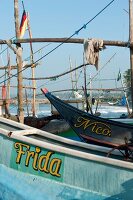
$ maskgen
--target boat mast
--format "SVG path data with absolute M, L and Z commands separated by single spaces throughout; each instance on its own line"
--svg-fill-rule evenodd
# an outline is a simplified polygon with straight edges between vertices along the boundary
M 133 40 L 133 14 L 132 16 L 133 8 L 132 10 L 133 1 L 131 0 L 129 0 L 129 35 L 130 49 L 130 62 L 131 76 L 131 93 L 132 107 L 132 115 L 133 113 L 133 90 L 132 92 L 133 88 L 133 46 L 132 48 Z
M 71 78 L 72 90 L 73 93 L 74 91 L 74 84 L 72 71 L 70 74 Z M 70 56 L 69 58 L 70 68 L 70 72 L 72 69 L 72 62 Z
M 34 53 L 33 52 L 32 42 L 30 42 L 31 56 L 30 55 L 31 59 L 31 62 L 32 66 L 31 67 L 32 71 L 32 75 L 33 81 L 32 79 L 33 89 L 33 93 L 32 108 L 33 115 L 35 118 L 35 111 L 36 97 L 36 81 L 34 80 L 35 76 L 35 68 L 33 56 Z M 32 38 L 32 34 L 30 26 L 29 17 L 29 13 L 27 13 L 27 17 L 28 21 L 27 22 L 29 35 L 30 39 Z
M 22 50 L 21 45 L 20 43 L 16 43 L 17 52 L 16 57 L 17 66 L 18 66 L 17 70 L 18 74 L 17 78 L 18 84 L 18 92 L 17 90 L 18 96 L 17 94 L 18 98 L 18 114 L 19 122 L 24 123 L 24 119 L 23 104 L 23 88 L 22 79 L 23 81 L 22 74 L 22 64 L 23 66 L 22 57 Z M 16 39 L 19 39 L 20 37 L 20 28 L 19 19 L 18 4 L 18 0 L 14 0 L 14 11 L 15 25 Z

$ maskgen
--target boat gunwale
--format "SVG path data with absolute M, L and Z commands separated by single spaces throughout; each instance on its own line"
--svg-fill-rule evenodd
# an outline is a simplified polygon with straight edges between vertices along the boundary
M 51 136 L 52 139 L 52 134 L 49 134 L 48 132 L 40 130 L 30 127 L 26 125 L 21 124 L 8 119 L 4 120 L 4 121 L 17 127 L 21 127 L 25 128 L 25 130 L 16 131 L 12 131 L 10 135 L 9 134 L 10 132 L 0 128 L 1 132 L 2 132 L 1 134 L 6 136 L 9 140 L 9 138 L 22 141 L 23 142 L 28 143 L 33 145 L 38 146 L 45 149 L 53 150 L 56 152 L 69 155 L 72 156 L 79 157 L 79 158 L 97 162 L 99 162 L 102 164 L 112 165 L 112 166 L 116 167 L 125 168 L 129 170 L 133 169 L 133 163 L 120 160 L 107 157 L 104 157 L 99 155 L 95 155 L 90 153 L 82 152 L 79 150 L 77 150 L 71 149 L 67 147 L 63 147 L 56 144 L 52 144 L 48 141 L 49 142 L 42 141 L 35 139 L 27 137 L 26 134 L 20 134 L 19 136 L 19 132 L 26 131 L 26 129 L 27 127 L 27 131 L 31 130 L 30 132 L 33 130 L 36 131 L 32 134 L 38 134 L 43 135 L 41 134 L 46 134 L 45 138 L 48 140 L 49 138 L 51 138 L 46 136 Z M 58 141 L 58 138 L 61 138 L 60 136 L 56 136 L 56 140 Z M 70 141 L 74 142 L 72 140 L 68 139 L 65 139 L 66 140 L 69 142 Z M 61 139 L 63 139 L 63 140 L 65 144 L 64 137 Z M 0 120 L 3 121 L 3 118 L 2 120 L 0 116 Z M 32 133 L 27 133 L 30 135 Z M 81 148 L 80 146 L 79 148 Z M 89 150 L 89 147 L 88 148 Z
M 106 123 L 110 124 L 108 125 L 116 126 L 120 127 L 129 128 L 133 129 L 133 125 L 129 124 L 114 120 L 113 122 L 113 120 L 100 117 L 96 116 L 86 112 L 84 112 L 75 107 L 70 104 L 65 103 L 61 100 L 55 96 L 53 95 L 48 91 L 49 92 L 45 93 L 45 95 L 49 100 L 49 97 L 47 97 L 47 95 L 50 96 L 50 99 L 52 99 L 52 101 L 59 101 L 57 102 L 61 104 L 60 105 L 66 108 L 68 107 L 68 110 L 69 108 L 72 112 L 73 110 L 75 111 L 79 114 L 80 114 L 85 117 L 90 117 L 91 119 Z M 61 114 L 60 115 L 63 117 Z
M 24 135 L 19 135 L 19 131 L 15 132 L 14 130 L 10 136 L 9 137 L 9 132 L 5 134 L 5 130 L 0 134 L 6 135 L 7 138 L 9 139 L 9 138 L 22 141 L 23 142 L 33 145 L 38 146 L 42 148 L 47 149 L 54 151 L 58 153 L 66 154 L 72 156 L 79 157 L 77 158 L 85 159 L 91 161 L 100 162 L 98 163 L 104 164 L 111 165 L 115 167 L 125 168 L 129 170 L 133 169 L 133 163 L 120 160 L 111 158 L 105 157 L 99 155 L 95 155 L 90 153 L 82 152 L 79 150 L 77 150 L 71 149 L 67 147 L 63 147 L 55 144 L 51 144 L 50 142 L 40 141 L 36 139 L 30 138 Z M 47 133 L 45 131 L 41 131 L 37 129 L 32 129 L 32 128 L 21 124 L 17 122 L 13 122 L 10 120 L 14 125 L 23 127 L 27 128 L 26 127 L 33 130 L 37 130 L 36 133 L 39 134 L 39 132 L 43 133 Z M 6 119 L 6 122 L 8 122 L 8 119 Z M 1 130 L 3 130 L 2 128 Z M 20 132 L 21 134 L 21 131 Z

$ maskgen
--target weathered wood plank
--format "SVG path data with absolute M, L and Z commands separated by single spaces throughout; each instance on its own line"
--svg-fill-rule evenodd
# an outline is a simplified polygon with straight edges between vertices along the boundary
M 46 42 L 64 43 L 73 43 L 82 44 L 84 43 L 84 39 L 82 38 L 69 38 L 71 39 L 65 38 L 30 38 L 32 39 L 26 38 L 28 39 L 20 39 L 14 40 L 10 40 L 11 44 L 24 43 L 32 43 L 30 42 L 34 43 L 36 42 L 40 43 L 41 41 L 41 43 Z M 133 46 L 133 44 L 129 44 L 129 42 L 123 41 L 119 41 L 107 40 L 103 40 L 103 44 L 109 46 L 113 46 L 128 47 Z M 5 44 L 7 43 L 6 40 L 0 40 L 0 44 Z

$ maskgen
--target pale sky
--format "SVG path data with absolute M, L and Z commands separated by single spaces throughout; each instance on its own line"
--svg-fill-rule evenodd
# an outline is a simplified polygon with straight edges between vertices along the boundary
M 28 0 L 24 0 L 25 10 L 30 14 L 30 24 L 33 38 L 48 38 L 69 37 L 96 15 L 101 10 L 112 0 L 55 0 L 40 0 L 36 1 Z M 86 29 L 81 30 L 78 35 L 75 35 L 74 38 L 94 38 L 106 40 L 111 40 L 128 41 L 129 35 L 129 20 L 127 10 L 128 12 L 128 0 L 115 0 L 112 4 L 91 22 L 87 25 Z M 43 77 L 50 76 L 62 73 L 70 69 L 69 57 L 71 57 L 73 67 L 83 64 L 83 45 L 79 44 L 64 44 L 40 61 L 40 65 L 36 68 L 35 75 L 37 77 Z M 116 56 L 104 68 L 101 72 L 99 78 L 110 79 L 116 78 L 120 67 L 122 73 L 129 68 L 129 48 L 111 47 L 108 46 L 104 51 L 100 52 L 99 69 L 116 53 Z M 14 0 L 1 0 L 0 13 L 0 24 L 1 30 L 0 35 L 0 39 L 10 39 L 15 35 L 14 12 Z M 37 81 L 38 92 L 40 93 L 40 86 L 46 87 L 50 90 L 66 89 L 71 88 L 70 74 L 55 81 Z M 91 83 L 94 88 L 100 87 L 104 88 L 115 87 L 115 81 L 111 81 L 98 81 Z M 54 43 L 45 48 L 34 56 L 34 61 L 35 61 L 58 45 L 57 43 Z M 87 81 L 90 75 L 93 77 L 97 72 L 94 66 L 87 66 Z M 29 56 L 30 52 L 29 44 L 23 44 L 23 60 Z M 34 52 L 48 44 L 49 43 L 34 43 L 33 46 Z M 0 56 L 0 65 L 7 65 L 6 56 L 6 52 Z M 83 84 L 83 73 L 81 73 L 79 80 L 78 85 L 80 89 Z M 21 0 L 19 1 L 19 17 L 21 20 L 22 10 L 23 12 Z M 23 74 L 27 77 L 31 77 L 31 70 L 25 70 Z M 11 63 L 15 64 L 15 55 L 9 50 L 11 53 Z M 10 81 L 12 85 L 16 83 L 15 78 Z M 25 85 L 31 85 L 31 81 L 24 82 Z M 23 38 L 29 38 L 27 31 Z M 1 51 L 5 49 L 6 45 L 1 46 Z M 16 73 L 16 71 L 12 71 L 12 75 Z M 5 72 L 0 71 L 1 75 Z M 77 73 L 81 72 L 81 68 Z

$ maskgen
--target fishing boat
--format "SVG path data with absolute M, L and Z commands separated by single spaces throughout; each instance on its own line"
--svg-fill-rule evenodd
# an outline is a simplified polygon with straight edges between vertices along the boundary
M 107 199 L 107 197 L 120 197 L 124 194 L 129 200 L 133 192 L 131 186 L 133 182 L 133 163 L 131 162 L 123 161 L 123 157 L 114 154 L 113 157 L 106 157 L 105 153 L 108 148 L 90 145 L 63 138 L 25 125 L 8 119 L 0 118 L 0 163 L 1 173 L 6 171 L 10 178 L 15 174 L 14 185 L 18 176 L 18 180 L 22 179 L 23 187 L 30 183 L 33 189 L 34 188 L 33 194 L 36 195 L 36 194 L 42 186 L 46 185 L 46 180 L 50 186 L 50 181 L 55 184 L 62 186 L 62 190 L 71 188 L 78 189 L 78 191 L 91 192 L 89 191 L 102 195 L 102 199 Z M 9 181 L 6 183 L 2 177 L 0 184 L 5 185 L 9 190 Z M 48 191 L 44 189 L 45 190 L 40 190 L 40 197 L 45 191 L 46 196 Z M 17 192 L 22 194 L 20 187 Z M 11 189 L 15 192 L 15 187 Z M 31 190 L 30 186 L 26 186 Z M 2 190 L 2 186 L 0 190 Z
M 59 122 L 61 117 L 58 115 L 52 115 L 51 113 L 51 115 L 40 117 L 28 116 L 24 117 L 24 124 L 28 125 L 35 128 L 42 129 L 48 124 L 54 120 L 55 122 L 55 119 L 58 124 L 58 120 Z
M 96 144 L 104 146 L 108 146 L 114 148 L 120 148 L 127 145 L 127 144 L 131 147 L 132 147 L 133 135 L 133 126 L 132 124 L 124 123 L 115 120 L 111 120 L 99 117 L 96 116 L 78 109 L 68 104 L 67 104 L 60 99 L 51 94 L 46 88 L 45 89 L 41 89 L 42 91 L 49 100 L 54 106 L 63 118 L 68 122 L 72 129 L 76 132 L 78 136 L 82 138 L 84 142 Z
M 118 101 L 114 102 L 108 102 L 109 105 L 113 106 L 114 105 L 118 105 Z

